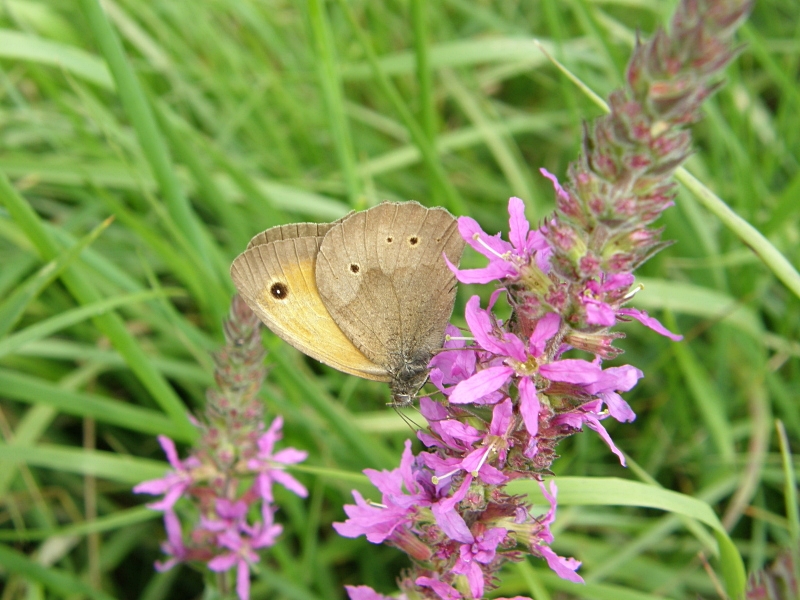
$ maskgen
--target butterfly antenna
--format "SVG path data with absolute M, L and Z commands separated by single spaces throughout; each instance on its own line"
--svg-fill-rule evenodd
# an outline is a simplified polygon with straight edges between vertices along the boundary
M 440 353 L 446 352 L 465 351 L 475 351 L 479 349 L 475 346 L 463 346 L 465 347 L 443 348 L 436 349 L 432 351 L 432 355 L 436 355 Z
M 412 432 L 417 433 L 415 432 L 423 428 L 418 424 L 410 417 L 406 414 L 400 410 L 400 407 L 396 405 L 392 405 L 394 410 L 398 415 L 406 424 Z M 420 411 L 414 407 L 417 412 Z

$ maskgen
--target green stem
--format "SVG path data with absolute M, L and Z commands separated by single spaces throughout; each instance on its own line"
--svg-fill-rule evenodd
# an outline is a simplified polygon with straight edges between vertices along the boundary
M 366 56 L 373 74 L 379 86 L 387 97 L 401 118 L 409 132 L 413 141 L 419 149 L 426 167 L 433 173 L 438 186 L 444 195 L 447 207 L 456 214 L 466 214 L 467 210 L 463 200 L 457 190 L 449 180 L 442 166 L 436 149 L 426 136 L 422 128 L 416 120 L 397 89 L 382 69 L 371 43 L 358 23 L 351 9 L 346 0 L 337 0 Z
M 121 42 L 102 8 L 97 0 L 81 0 L 81 4 L 92 32 L 113 76 L 120 99 L 137 136 L 138 141 L 158 183 L 170 215 L 196 251 L 200 253 L 204 264 L 209 264 L 208 240 L 204 238 L 200 224 L 178 182 L 167 146 L 158 127 L 145 93 L 125 55 Z M 210 269 L 207 276 L 216 279 Z
M 685 169 L 681 168 L 676 171 L 675 178 L 694 194 L 698 201 L 746 244 L 759 258 L 796 296 L 800 297 L 800 275 L 784 255 L 774 247 L 764 235 L 759 232 L 756 228 L 738 215 L 725 203 Z
M 318 74 L 322 89 L 334 141 L 351 206 L 356 206 L 361 195 L 361 187 L 356 168 L 356 160 L 353 142 L 344 107 L 344 95 L 336 52 L 323 0 L 308 0 L 308 8 L 317 59 Z

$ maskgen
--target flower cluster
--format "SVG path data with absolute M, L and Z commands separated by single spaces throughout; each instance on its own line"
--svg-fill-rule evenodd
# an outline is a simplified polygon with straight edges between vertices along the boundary
M 223 575 L 236 567 L 236 592 L 241 600 L 249 599 L 250 571 L 259 561 L 257 550 L 273 546 L 283 527 L 274 523 L 273 483 L 278 483 L 302 497 L 308 495 L 305 487 L 285 471 L 285 466 L 304 461 L 308 453 L 291 448 L 276 451 L 275 447 L 282 437 L 283 419 L 276 417 L 268 429 L 264 429 L 263 406 L 256 396 L 265 376 L 259 321 L 237 294 L 233 300 L 229 319 L 225 324 L 226 346 L 215 355 L 217 390 L 209 391 L 204 419 L 195 423 L 202 432 L 200 441 L 186 459 L 180 461 L 174 442 L 161 435 L 158 439 L 172 468 L 165 477 L 141 483 L 134 488 L 135 492 L 164 496 L 148 507 L 163 512 L 167 539 L 161 548 L 169 559 L 156 565 L 157 570 L 166 570 L 180 562 L 200 564 Z M 178 515 L 179 509 L 190 527 L 185 532 Z M 225 591 L 228 579 L 221 577 L 218 588 Z
M 729 39 L 750 8 L 748 0 L 684 0 L 677 9 L 670 35 L 659 31 L 649 43 L 637 46 L 628 69 L 628 89 L 611 94 L 610 113 L 585 130 L 583 155 L 570 166 L 568 183 L 563 187 L 551 173 L 541 172 L 555 184 L 556 212 L 535 230 L 525 218 L 523 200 L 510 198 L 508 240 L 484 232 L 475 220 L 461 216 L 458 230 L 467 243 L 489 260 L 485 267 L 468 271 L 449 265 L 461 283 L 498 285 L 484 309 L 477 295 L 468 300 L 465 315 L 470 338 L 451 326 L 444 350 L 432 359 L 430 379 L 447 400 L 441 404 L 422 397 L 419 407 L 429 426 L 417 436 L 427 449 L 414 456 L 408 443 L 398 470 L 364 472 L 381 493 L 381 502 L 370 502 L 354 491 L 355 505 L 346 506 L 347 520 L 334 526 L 342 536 L 365 535 L 370 542 L 393 545 L 410 555 L 413 566 L 398 579 L 402 598 L 440 600 L 477 599 L 494 586 L 501 565 L 531 555 L 543 558 L 560 577 L 580 583 L 577 560 L 558 556 L 550 547 L 553 537 L 549 528 L 556 513 L 556 485 L 542 480 L 550 471 L 558 441 L 587 427 L 597 432 L 624 466 L 625 460 L 602 424 L 605 419 L 632 422 L 636 415 L 619 393 L 632 389 L 644 374 L 631 365 L 603 368 L 603 362 L 621 354 L 612 343 L 623 335 L 610 329 L 619 322 L 634 320 L 673 340 L 681 339 L 644 312 L 625 305 L 635 296 L 633 270 L 666 245 L 651 225 L 674 200 L 672 174 L 689 152 L 690 135 L 681 127 L 696 120 L 699 103 L 717 87 L 712 79 L 734 56 Z M 525 498 L 506 494 L 504 486 L 517 477 L 537 480 L 550 509 L 538 516 Z M 370 600 L 384 597 L 364 586 L 347 588 L 351 599 Z M 511 309 L 511 318 L 501 321 L 493 310 L 502 297 Z

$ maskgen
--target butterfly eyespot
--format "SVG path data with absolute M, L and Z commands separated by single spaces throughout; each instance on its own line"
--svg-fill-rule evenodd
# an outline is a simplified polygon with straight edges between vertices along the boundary
M 349 267 L 350 271 L 355 274 L 359 273 L 360 269 L 359 265 L 355 263 L 351 263 Z
M 416 236 L 412 236 L 408 238 L 408 241 L 411 246 L 418 244 L 419 240 L 420 239 Z
M 281 282 L 277 282 L 272 284 L 270 288 L 270 293 L 272 297 L 279 300 L 283 300 L 287 298 L 289 294 L 287 286 Z

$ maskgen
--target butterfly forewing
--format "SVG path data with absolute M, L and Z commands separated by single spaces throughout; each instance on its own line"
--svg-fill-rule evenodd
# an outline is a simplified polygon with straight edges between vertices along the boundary
M 359 351 L 333 320 L 318 294 L 315 279 L 315 263 L 322 237 L 298 237 L 259 244 L 248 249 L 235 260 L 231 268 L 231 274 L 237 289 L 247 304 L 274 333 L 302 352 L 341 371 L 376 381 L 389 381 L 390 377 L 382 366 L 376 364 Z

